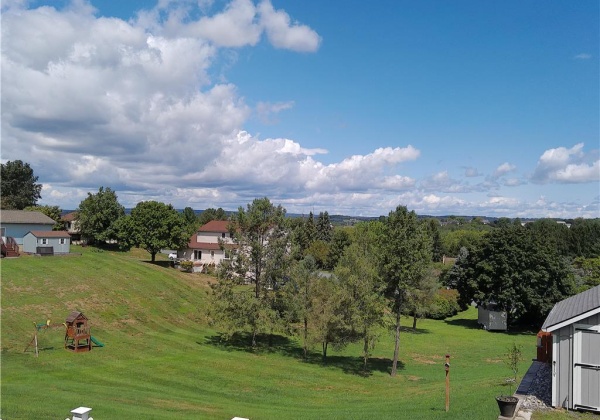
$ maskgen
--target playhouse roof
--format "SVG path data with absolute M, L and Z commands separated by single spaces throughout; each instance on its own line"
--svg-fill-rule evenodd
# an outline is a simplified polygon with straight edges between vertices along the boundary
M 67 324 L 68 323 L 72 322 L 77 319 L 82 318 L 87 320 L 87 317 L 82 313 L 78 311 L 72 311 L 68 316 L 66 319 Z
M 548 315 L 541 329 L 546 332 L 551 332 L 600 312 L 600 285 L 556 303 Z

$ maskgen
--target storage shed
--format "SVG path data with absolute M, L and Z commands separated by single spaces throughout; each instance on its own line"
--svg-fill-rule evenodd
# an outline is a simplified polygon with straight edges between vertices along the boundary
M 65 231 L 36 231 L 29 231 L 23 238 L 23 251 L 27 253 L 44 255 L 63 254 L 68 254 L 70 251 L 70 246 L 71 236 Z
M 485 329 L 490 331 L 494 330 L 505 331 L 507 330 L 507 315 L 506 311 L 501 310 L 495 303 L 490 303 L 478 306 L 478 323 Z
M 555 305 L 548 315 L 542 327 L 542 331 L 551 332 L 552 338 L 552 406 L 593 411 L 600 414 L 600 285 L 588 290 L 559 302 Z

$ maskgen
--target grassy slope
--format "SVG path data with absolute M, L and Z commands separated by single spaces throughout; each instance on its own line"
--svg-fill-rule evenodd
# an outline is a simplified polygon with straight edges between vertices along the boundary
M 316 353 L 308 362 L 299 358 L 300 349 L 296 341 L 280 338 L 274 347 L 253 352 L 238 344 L 222 345 L 206 324 L 204 314 L 208 278 L 199 275 L 180 273 L 168 267 L 147 263 L 147 255 L 95 252 L 93 248 L 83 248 L 81 256 L 40 258 L 26 257 L 2 260 L 2 346 L 1 419 L 65 418 L 71 409 L 82 405 L 92 407 L 95 418 L 215 418 L 248 417 L 254 420 L 274 418 L 445 418 L 495 418 L 498 410 L 493 397 L 508 390 L 499 384 L 510 372 L 499 359 L 513 341 L 524 346 L 526 360 L 521 364 L 521 372 L 525 371 L 535 353 L 535 335 L 490 333 L 476 328 L 475 311 L 470 310 L 448 321 L 420 321 L 417 333 L 405 332 L 401 338 L 401 368 L 397 377 L 389 377 L 390 358 L 393 352 L 391 334 L 384 333 L 376 348 L 370 376 L 360 375 L 360 345 L 352 346 L 340 352 L 332 351 L 328 366 L 322 366 Z M 73 309 L 81 310 L 90 320 L 93 335 L 107 345 L 87 353 L 75 354 L 62 349 L 64 330 L 57 328 L 39 333 L 40 346 L 45 348 L 37 359 L 31 350 L 22 353 L 34 332 L 33 322 L 43 322 L 48 318 L 59 325 Z M 444 411 L 444 356 L 451 353 L 451 406 L 449 414 Z

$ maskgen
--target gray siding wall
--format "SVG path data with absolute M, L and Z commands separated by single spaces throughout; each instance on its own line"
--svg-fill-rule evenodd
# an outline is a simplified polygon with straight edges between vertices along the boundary
M 557 399 L 557 407 L 573 409 L 573 378 L 574 324 L 571 324 L 551 333 L 558 337 L 559 342 L 558 347 L 558 353 L 554 358 L 557 362 L 553 369 L 557 376 L 556 381 L 557 389 L 552 391 L 556 393 Z M 600 313 L 576 322 L 576 324 L 600 325 Z M 597 390 L 587 388 L 586 392 L 597 392 Z M 597 352 L 599 349 L 589 349 L 593 352 Z
M 572 373 L 573 357 L 572 359 L 573 326 L 570 325 L 553 332 L 558 338 L 559 342 L 557 355 L 555 357 L 556 363 L 553 367 L 553 371 L 556 376 L 556 390 L 553 390 L 556 394 L 557 407 L 572 408 Z
M 70 238 L 64 238 L 66 244 L 60 244 L 60 238 L 48 238 L 48 243 L 45 245 L 43 245 L 37 241 L 40 238 L 36 238 L 33 234 L 27 234 L 23 239 L 23 251 L 29 253 L 35 253 L 38 246 L 50 246 L 53 247 L 53 251 L 55 254 L 66 253 L 70 253 Z

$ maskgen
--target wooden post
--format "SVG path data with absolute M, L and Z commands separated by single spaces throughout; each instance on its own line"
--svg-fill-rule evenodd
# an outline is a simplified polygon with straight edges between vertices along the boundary
M 449 376 L 450 360 L 450 355 L 446 354 L 445 370 L 446 374 L 446 392 L 445 409 L 447 413 L 449 410 L 449 406 L 450 398 L 449 400 L 450 388 Z

